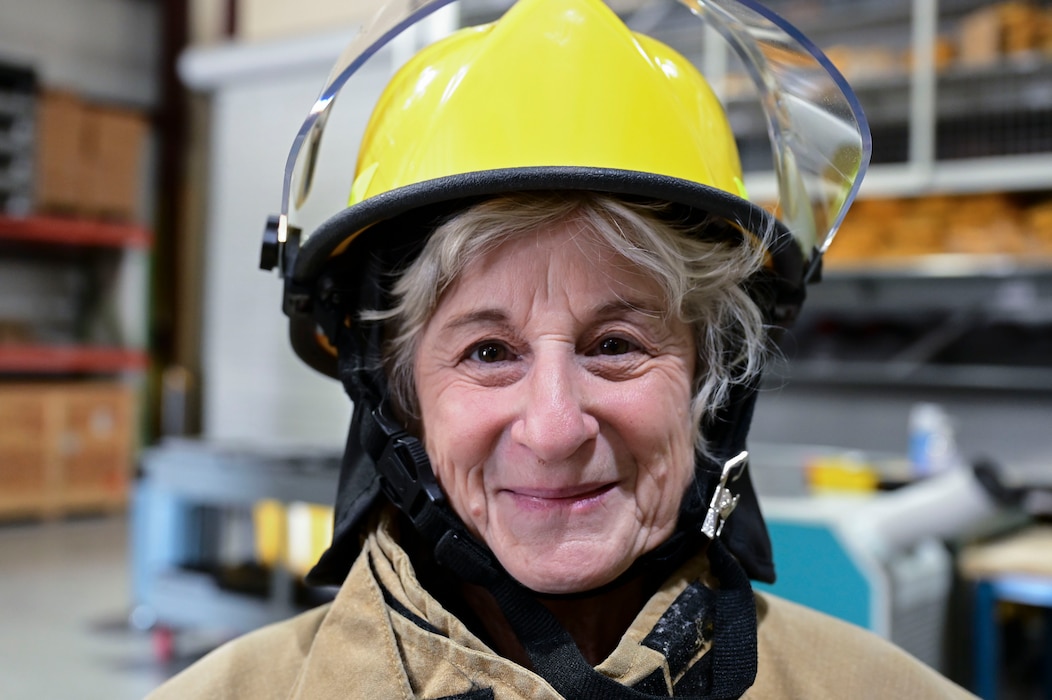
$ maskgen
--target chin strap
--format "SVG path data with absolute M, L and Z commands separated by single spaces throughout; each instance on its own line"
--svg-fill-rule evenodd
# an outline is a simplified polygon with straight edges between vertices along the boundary
M 455 571 L 469 582 L 485 587 L 495 598 L 506 619 L 529 656 L 535 673 L 544 678 L 560 695 L 570 698 L 601 698 L 613 700 L 646 700 L 669 697 L 666 693 L 654 694 L 623 685 L 596 670 L 586 660 L 569 634 L 529 590 L 519 584 L 494 563 L 491 556 L 476 544 L 450 532 L 441 538 L 434 550 L 438 563 Z M 703 700 L 733 700 L 741 697 L 755 681 L 757 666 L 757 620 L 754 596 L 747 575 L 734 558 L 718 540 L 711 543 L 708 552 L 713 574 L 719 579 L 720 587 L 715 596 L 712 648 L 706 656 L 711 656 L 711 669 L 707 678 L 699 680 L 704 693 L 675 696 Z
M 366 447 L 374 456 L 383 493 L 412 523 L 417 532 L 432 546 L 448 533 L 453 532 L 467 541 L 474 540 L 449 506 L 438 484 L 425 449 L 419 439 L 411 435 L 397 422 L 389 417 L 381 407 L 371 413 L 375 429 Z

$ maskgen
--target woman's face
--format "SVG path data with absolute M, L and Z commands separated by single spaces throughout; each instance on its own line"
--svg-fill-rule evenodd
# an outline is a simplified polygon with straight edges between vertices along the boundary
M 470 264 L 443 297 L 425 329 L 415 358 L 415 376 L 426 448 L 443 491 L 467 527 L 487 544 L 515 580 L 540 593 L 582 592 L 606 584 L 625 571 L 636 558 L 665 540 L 673 531 L 680 503 L 693 474 L 693 433 L 690 406 L 695 351 L 689 326 L 666 318 L 662 289 L 588 231 L 570 224 L 513 239 Z

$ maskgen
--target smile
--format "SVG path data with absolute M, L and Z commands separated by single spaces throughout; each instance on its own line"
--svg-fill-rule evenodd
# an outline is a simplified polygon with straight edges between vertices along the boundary
M 600 484 L 588 484 L 572 487 L 557 489 L 539 489 L 525 488 L 504 490 L 509 495 L 520 508 L 531 510 L 570 509 L 582 509 L 597 504 L 616 486 L 616 482 Z

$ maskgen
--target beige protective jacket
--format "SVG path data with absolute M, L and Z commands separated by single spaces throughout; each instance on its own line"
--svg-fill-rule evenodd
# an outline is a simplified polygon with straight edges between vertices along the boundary
M 447 698 L 552 699 L 560 697 L 543 678 L 493 652 L 419 585 L 410 561 L 385 525 L 374 530 L 333 603 L 254 632 L 221 647 L 156 690 L 148 700 L 233 699 L 256 700 L 439 699 Z M 866 631 L 770 595 L 758 594 L 758 668 L 756 681 L 745 699 L 857 700 L 970 698 L 969 694 L 897 648 Z M 684 589 L 707 576 L 707 561 L 702 556 L 682 567 L 645 606 L 618 646 L 597 669 L 624 684 L 633 685 L 660 669 L 668 688 L 686 672 L 679 661 L 671 665 L 664 654 L 642 643 Z M 708 643 L 697 643 L 686 670 L 708 651 Z M 394 600 L 385 601 L 384 591 Z

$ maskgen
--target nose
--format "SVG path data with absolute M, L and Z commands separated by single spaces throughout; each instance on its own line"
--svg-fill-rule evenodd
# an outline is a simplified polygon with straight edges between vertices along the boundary
M 585 399 L 584 370 L 576 365 L 571 356 L 538 356 L 524 379 L 524 395 L 520 415 L 512 425 L 511 438 L 531 450 L 538 459 L 544 462 L 556 462 L 570 458 L 583 446 L 596 438 L 599 433 L 599 422 L 589 410 Z

